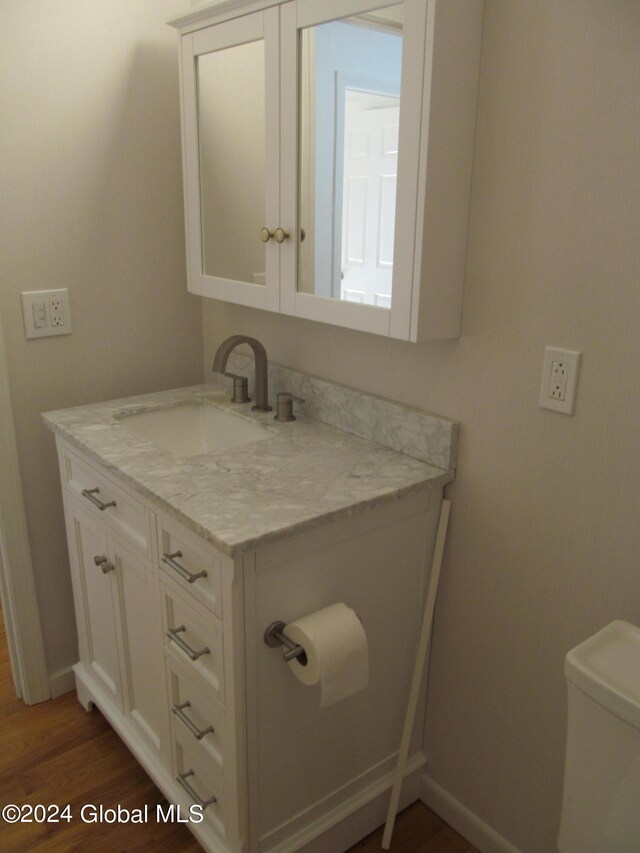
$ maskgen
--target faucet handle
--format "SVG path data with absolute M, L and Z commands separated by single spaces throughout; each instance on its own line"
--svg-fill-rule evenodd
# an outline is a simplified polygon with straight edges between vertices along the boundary
M 251 402 L 251 398 L 248 395 L 248 378 L 244 376 L 238 375 L 231 372 L 225 372 L 223 375 L 233 379 L 233 395 L 230 402 L 241 403 Z
M 282 422 L 289 422 L 294 421 L 297 419 L 293 414 L 293 403 L 294 401 L 301 404 L 306 401 L 302 398 L 298 397 L 288 392 L 281 392 L 277 394 L 277 413 L 274 418 L 274 420 Z

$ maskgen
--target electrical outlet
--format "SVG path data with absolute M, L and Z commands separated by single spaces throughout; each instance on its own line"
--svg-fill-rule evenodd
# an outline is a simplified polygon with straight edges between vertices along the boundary
M 552 361 L 549 395 L 552 399 L 563 401 L 566 399 L 567 380 L 569 371 L 568 362 L 561 360 Z
M 70 334 L 72 330 L 68 289 L 21 292 L 23 311 L 23 316 L 26 338 L 32 338 Z
M 581 353 L 574 351 L 547 347 L 545 351 L 540 402 L 539 406 L 570 415 L 574 413 L 575 398 Z
M 64 326 L 64 316 L 63 303 L 62 298 L 56 297 L 49 300 L 49 313 L 51 320 L 51 327 L 57 327 Z

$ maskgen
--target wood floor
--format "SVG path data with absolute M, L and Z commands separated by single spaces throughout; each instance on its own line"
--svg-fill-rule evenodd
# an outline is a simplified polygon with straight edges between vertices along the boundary
M 142 809 L 146 803 L 154 812 L 156 803 L 165 802 L 161 794 L 99 712 L 85 713 L 72 693 L 29 708 L 15 698 L 3 626 L 0 621 L 0 808 L 8 804 L 70 805 L 73 818 L 70 822 L 9 824 L 0 819 L 0 849 L 3 853 L 50 852 L 91 853 L 146 853 L 168 851 L 172 853 L 197 853 L 202 849 L 183 825 L 151 822 L 143 824 L 85 824 L 79 817 L 80 808 L 87 803 L 113 808 L 119 804 L 129 809 Z M 398 816 L 390 849 L 396 853 L 478 853 L 473 847 L 421 803 L 415 803 Z M 381 829 L 353 847 L 359 853 L 380 851 Z

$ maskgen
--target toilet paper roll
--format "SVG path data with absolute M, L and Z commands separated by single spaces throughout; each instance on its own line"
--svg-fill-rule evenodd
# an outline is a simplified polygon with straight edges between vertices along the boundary
M 289 667 L 297 679 L 304 685 L 314 685 L 320 682 L 321 692 L 320 707 L 326 707 L 366 688 L 368 681 L 368 649 L 367 638 L 362 624 L 356 613 L 343 603 L 336 603 L 286 625 L 283 632 L 287 637 L 304 648 L 307 661 L 305 666 L 296 659 L 289 662 Z

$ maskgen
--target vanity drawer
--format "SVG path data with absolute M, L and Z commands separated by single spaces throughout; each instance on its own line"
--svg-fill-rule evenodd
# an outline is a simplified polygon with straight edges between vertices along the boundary
M 221 580 L 221 556 L 214 548 L 209 549 L 201 540 L 183 527 L 161 517 L 158 520 L 160 568 L 184 590 L 188 592 L 213 611 L 218 617 L 222 619 Z
M 208 692 L 220 702 L 224 702 L 224 680 L 222 622 L 209 611 L 197 602 L 189 599 L 170 579 L 161 580 L 161 588 L 165 647 L 167 654 L 177 661 L 202 685 L 202 689 Z
M 193 738 L 209 755 L 209 760 L 218 778 L 222 778 L 223 770 L 225 723 L 224 707 L 195 679 L 176 661 L 168 655 L 167 662 L 172 731 L 175 737 Z
M 178 734 L 174 739 L 174 777 L 181 790 L 181 798 L 187 806 L 201 805 L 205 808 L 202 813 L 204 817 L 204 823 L 210 825 L 221 837 L 225 836 L 225 802 L 227 794 L 221 777 L 217 776 L 209 755 L 199 744 L 187 735 Z
M 63 481 L 68 492 L 75 497 L 86 510 L 117 531 L 123 538 L 142 552 L 145 556 L 150 557 L 151 549 L 151 525 L 150 514 L 143 504 L 120 488 L 94 466 L 79 459 L 76 455 L 65 450 L 62 456 Z

